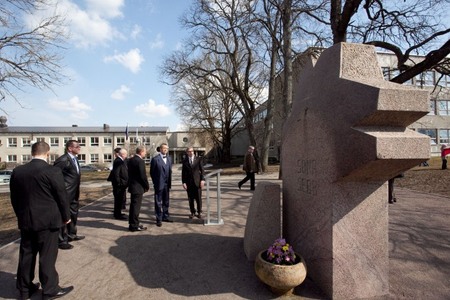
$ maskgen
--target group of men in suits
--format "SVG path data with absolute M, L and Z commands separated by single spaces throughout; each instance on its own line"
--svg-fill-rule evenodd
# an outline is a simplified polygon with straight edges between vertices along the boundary
M 129 226 L 129 230 L 133 232 L 147 230 L 147 228 L 140 223 L 139 217 L 142 204 L 143 196 L 150 188 L 145 166 L 146 148 L 143 146 L 137 146 L 135 155 L 126 160 L 126 152 L 123 148 L 118 152 L 118 156 L 113 163 L 113 168 L 108 179 L 113 184 L 114 204 L 114 217 L 117 219 L 127 219 L 121 212 L 126 199 L 126 187 L 130 195 L 130 203 L 128 220 Z M 156 225 L 161 228 L 163 222 L 173 222 L 169 215 L 170 192 L 172 177 L 172 163 L 168 155 L 169 146 L 163 142 L 159 147 L 158 154 L 153 157 L 150 164 L 150 174 L 154 189 L 154 193 Z
M 147 175 L 145 169 L 145 162 L 146 150 L 144 146 L 138 146 L 136 149 L 136 154 L 126 160 L 126 151 L 123 149 L 117 151 L 118 155 L 113 164 L 113 168 L 108 179 L 113 184 L 114 204 L 114 217 L 117 219 L 127 219 L 121 212 L 126 200 L 126 186 L 130 195 L 130 204 L 128 220 L 129 222 L 129 230 L 133 232 L 146 230 L 148 228 L 140 224 L 139 216 L 142 204 L 143 196 L 149 189 L 149 185 Z M 158 148 L 157 154 L 151 159 L 150 166 L 150 176 L 153 184 L 154 192 L 154 205 L 156 224 L 160 228 L 164 222 L 173 222 L 169 215 L 170 199 L 170 192 L 172 181 L 172 162 L 168 154 L 169 147 L 166 143 L 162 143 Z M 204 170 L 200 159 L 194 155 L 193 147 L 186 149 L 186 155 L 182 165 L 182 178 L 183 188 L 187 191 L 189 202 L 190 214 L 189 218 L 197 217 L 202 219 L 202 207 L 201 190 L 204 185 Z
M 18 220 L 18 226 L 21 232 L 21 240 L 16 285 L 22 299 L 27 299 L 39 290 L 41 284 L 33 283 L 36 258 L 39 253 L 39 279 L 42 286 L 44 299 L 52 299 L 61 297 L 73 290 L 73 286 L 63 288 L 59 286 L 59 278 L 55 267 L 58 249 L 72 249 L 73 247 L 69 242 L 86 238 L 77 234 L 77 227 L 81 178 L 80 167 L 77 157 L 81 148 L 77 140 L 69 140 L 66 144 L 66 153 L 58 158 L 52 166 L 47 163 L 50 147 L 46 142 L 38 142 L 32 145 L 31 152 L 33 159 L 25 165 L 16 167 L 13 171 L 10 182 L 11 202 Z M 128 159 L 126 149 L 117 149 L 112 171 L 108 179 L 113 184 L 114 204 L 114 218 L 119 219 L 127 219 L 122 213 L 126 200 L 126 189 L 130 194 L 129 231 L 142 231 L 148 228 L 140 224 L 139 217 L 143 196 L 149 189 L 149 184 L 145 169 L 146 150 L 144 146 L 137 146 L 135 155 Z M 152 158 L 150 165 L 150 174 L 154 189 L 154 200 L 156 224 L 160 228 L 163 222 L 173 222 L 169 215 L 170 194 L 172 175 L 172 163 L 168 155 L 169 146 L 164 142 L 159 148 L 158 154 Z M 194 155 L 193 148 L 188 148 L 182 164 L 182 184 L 187 193 L 189 201 L 190 217 L 202 218 L 202 207 L 201 190 L 204 185 L 204 170 L 200 159 Z

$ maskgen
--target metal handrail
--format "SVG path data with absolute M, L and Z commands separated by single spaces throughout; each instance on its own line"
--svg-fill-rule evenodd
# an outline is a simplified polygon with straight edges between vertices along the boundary
M 224 224 L 222 219 L 221 218 L 221 195 L 220 178 L 220 174 L 223 170 L 222 169 L 218 169 L 218 170 L 213 171 L 205 176 L 206 184 L 206 189 L 207 211 L 207 216 L 206 221 L 203 225 L 222 225 Z M 217 179 L 217 220 L 212 221 L 211 219 L 210 206 L 210 185 L 211 177 L 217 174 L 216 181 Z

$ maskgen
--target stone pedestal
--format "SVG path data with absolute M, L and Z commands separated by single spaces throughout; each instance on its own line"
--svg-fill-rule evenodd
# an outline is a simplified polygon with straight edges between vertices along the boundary
M 411 123 L 427 114 L 429 105 L 428 95 L 426 91 L 385 81 L 378 63 L 374 47 L 365 45 L 340 43 L 324 51 L 317 61 L 308 59 L 298 81 L 291 115 L 285 124 L 282 151 L 283 185 L 283 221 L 285 238 L 305 259 L 308 269 L 308 274 L 330 298 L 338 299 L 370 298 L 389 294 L 388 267 L 388 209 L 387 180 L 429 158 L 429 138 L 406 128 Z
M 281 190 L 280 185 L 263 181 L 258 183 L 255 190 L 250 204 L 246 223 L 244 239 L 244 249 L 246 256 L 249 261 L 254 261 L 259 252 L 263 250 L 267 250 L 270 245 L 272 245 L 275 240 L 281 236 Z

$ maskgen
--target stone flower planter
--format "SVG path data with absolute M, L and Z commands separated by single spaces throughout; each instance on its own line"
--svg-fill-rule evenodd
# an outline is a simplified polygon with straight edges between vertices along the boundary
M 307 271 L 305 262 L 301 256 L 296 253 L 298 263 L 291 265 L 279 265 L 268 262 L 264 259 L 266 249 L 257 255 L 254 266 L 256 274 L 260 280 L 266 284 L 271 288 L 272 292 L 278 295 L 288 294 L 292 293 L 294 288 L 299 285 L 305 280 Z

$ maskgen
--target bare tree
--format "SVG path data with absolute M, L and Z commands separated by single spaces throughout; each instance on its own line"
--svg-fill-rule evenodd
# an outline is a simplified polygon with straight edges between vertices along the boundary
M 164 76 L 170 78 L 171 84 L 174 84 L 174 93 L 171 100 L 176 106 L 179 113 L 182 117 L 184 121 L 190 128 L 201 129 L 207 132 L 210 139 L 213 143 L 218 152 L 219 160 L 226 163 L 231 161 L 231 139 L 237 133 L 236 128 L 240 120 L 241 116 L 236 106 L 236 96 L 233 92 L 229 78 L 222 72 L 215 70 L 220 67 L 226 69 L 225 62 L 222 61 L 219 56 L 213 53 L 207 53 L 201 56 L 201 60 L 194 59 L 190 62 L 187 58 L 183 58 L 183 53 L 179 52 L 174 54 L 166 60 L 162 71 Z
M 5 0 L 0 3 L 0 24 L 2 28 L 2 33 L 0 37 L 0 101 L 10 98 L 19 103 L 17 92 L 23 92 L 26 85 L 42 89 L 50 89 L 53 85 L 61 83 L 64 77 L 60 63 L 62 59 L 60 51 L 64 49 L 64 21 L 63 17 L 54 13 L 47 17 L 43 17 L 35 23 L 28 22 L 20 17 L 26 16 L 36 18 L 37 12 L 49 11 L 52 7 L 52 1 L 46 0 Z
M 216 70 L 227 76 L 237 100 L 236 105 L 242 114 L 251 144 L 256 145 L 257 142 L 254 135 L 254 117 L 257 106 L 264 101 L 261 96 L 264 87 L 266 70 L 257 51 L 261 50 L 254 38 L 255 24 L 252 20 L 254 3 L 243 0 L 235 0 L 227 1 L 215 0 L 209 1 L 199 0 L 191 15 L 184 19 L 185 26 L 193 31 L 193 44 L 195 48 L 207 52 L 215 53 L 223 57 L 223 61 L 230 67 L 225 69 L 218 66 Z
M 425 1 L 421 0 L 407 1 L 357 0 L 347 0 L 343 7 L 340 0 L 331 0 L 330 19 L 334 43 L 350 40 L 354 42 L 359 42 L 373 45 L 391 52 L 395 54 L 398 62 L 397 67 L 399 74 L 390 81 L 403 83 L 422 73 L 427 70 L 433 69 L 442 74 L 450 75 L 450 60 L 446 57 L 450 52 L 450 30 L 446 14 L 450 9 L 449 0 L 441 0 Z M 412 54 L 419 54 L 426 56 L 419 64 L 410 59 Z

